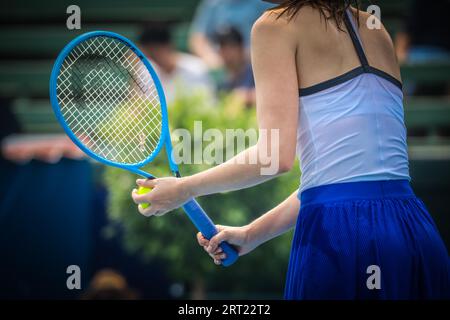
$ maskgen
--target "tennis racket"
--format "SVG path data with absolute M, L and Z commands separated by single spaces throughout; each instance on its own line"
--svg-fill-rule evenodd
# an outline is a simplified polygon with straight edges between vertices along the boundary
M 163 89 L 155 71 L 143 54 L 131 41 L 115 33 L 102 31 L 94 31 L 79 36 L 70 42 L 59 55 L 54 65 L 50 80 L 50 98 L 55 115 L 66 133 L 77 146 L 92 158 L 107 165 L 121 168 L 150 179 L 155 177 L 140 168 L 153 160 L 165 146 L 170 168 L 175 177 L 181 177 L 178 168 L 172 157 L 172 147 L 169 130 L 167 108 Z M 187 215 L 199 231 L 209 240 L 218 232 L 211 220 L 194 198 L 182 206 Z M 226 254 L 226 258 L 221 262 L 225 267 L 234 263 L 238 257 L 236 250 L 224 241 L 220 246 Z

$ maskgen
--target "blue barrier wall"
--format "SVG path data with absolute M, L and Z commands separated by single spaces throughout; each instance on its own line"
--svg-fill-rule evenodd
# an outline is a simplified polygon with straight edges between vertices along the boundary
M 93 187 L 91 165 L 86 161 L 65 160 L 53 165 L 35 161 L 22 165 L 18 165 L 2 161 L 0 167 L 0 298 L 75 298 L 80 292 L 76 290 L 71 291 L 66 288 L 66 267 L 73 264 L 79 265 L 82 271 L 82 287 L 86 286 L 91 274 L 89 261 L 92 253 L 92 203 Z

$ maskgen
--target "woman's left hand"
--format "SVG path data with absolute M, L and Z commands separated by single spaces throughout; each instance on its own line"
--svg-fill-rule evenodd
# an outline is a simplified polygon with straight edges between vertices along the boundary
M 166 177 L 168 178 L 146 179 L 138 179 L 136 182 L 139 187 L 145 187 L 153 189 L 145 194 L 138 194 L 136 188 L 132 192 L 133 201 L 137 204 L 148 203 L 151 205 L 144 209 L 140 204 L 138 207 L 139 212 L 145 216 L 161 216 L 179 207 L 188 201 L 191 197 L 186 187 L 185 188 L 184 178 Z
M 199 231 L 197 234 L 197 238 L 198 242 L 211 257 L 216 265 L 222 264 L 222 260 L 226 258 L 226 255 L 220 246 L 221 242 L 227 242 L 235 248 L 240 256 L 244 255 L 255 249 L 259 244 L 255 241 L 250 240 L 250 227 L 249 225 L 241 227 L 235 227 L 216 225 L 217 230 L 217 234 L 209 240 L 204 237 Z

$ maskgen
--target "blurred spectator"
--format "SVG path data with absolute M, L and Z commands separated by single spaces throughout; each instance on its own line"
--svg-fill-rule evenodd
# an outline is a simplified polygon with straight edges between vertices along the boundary
M 189 42 L 191 51 L 203 59 L 211 69 L 216 69 L 222 66 L 223 62 L 220 56 L 213 46 L 213 37 L 216 32 L 222 28 L 227 26 L 231 26 L 235 28 L 242 34 L 245 47 L 248 48 L 250 43 L 250 32 L 253 24 L 256 20 L 264 11 L 273 6 L 260 0 L 203 0 L 200 4 L 195 15 L 191 30 L 191 36 Z
M 7 100 L 0 98 L 0 159 L 5 159 L 14 162 L 21 163 L 25 163 L 35 159 L 49 163 L 56 163 L 63 157 L 74 159 L 79 159 L 84 157 L 84 153 L 76 146 L 71 141 L 65 134 L 44 134 L 40 135 L 34 134 L 23 134 L 19 123 L 14 114 L 10 105 Z
M 173 102 L 177 95 L 187 93 L 196 93 L 200 92 L 212 99 L 214 95 L 214 87 L 212 81 L 209 76 L 207 67 L 201 59 L 192 55 L 176 51 L 171 41 L 170 31 L 167 25 L 163 24 L 152 24 L 145 27 L 140 36 L 139 41 L 143 52 L 152 62 L 162 83 L 168 103 Z
M 413 0 L 410 13 L 406 22 L 406 27 L 404 31 L 397 34 L 395 42 L 397 56 L 400 63 L 426 63 L 444 61 L 450 61 L 450 20 L 447 15 L 450 11 L 450 1 L 446 0 L 436 0 L 431 3 L 425 0 Z M 430 88 L 419 86 L 412 84 L 407 84 L 407 89 L 408 93 L 417 95 L 430 94 L 446 94 L 446 85 L 438 86 L 434 85 Z
M 126 279 L 122 275 L 117 272 L 113 270 L 107 269 L 98 271 L 94 276 L 86 293 L 82 297 L 83 300 L 130 300 L 137 299 L 138 297 L 137 293 L 133 290 L 129 288 Z
M 245 47 L 243 37 L 237 29 L 233 27 L 224 27 L 215 34 L 214 38 L 219 47 L 219 54 L 223 62 L 225 70 L 225 79 L 218 86 L 219 91 L 224 92 L 233 92 L 241 95 L 246 105 L 254 105 L 255 101 L 255 86 L 252 69 Z
M 1 145 L 1 153 L 2 157 L 10 161 L 21 163 L 25 163 L 34 159 L 49 163 L 56 163 L 62 159 L 60 158 L 81 159 L 85 157 L 85 154 L 64 134 L 44 134 L 40 135 L 32 134 L 20 134 L 22 135 L 13 134 L 3 139 Z

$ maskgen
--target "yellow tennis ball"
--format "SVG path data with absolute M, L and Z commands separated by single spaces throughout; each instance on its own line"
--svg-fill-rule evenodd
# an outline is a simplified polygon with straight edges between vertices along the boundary
M 152 189 L 153 188 L 144 187 L 140 186 L 137 191 L 138 194 L 140 195 L 145 194 L 151 191 Z M 148 208 L 151 205 L 148 203 L 141 203 L 141 207 L 144 209 Z

